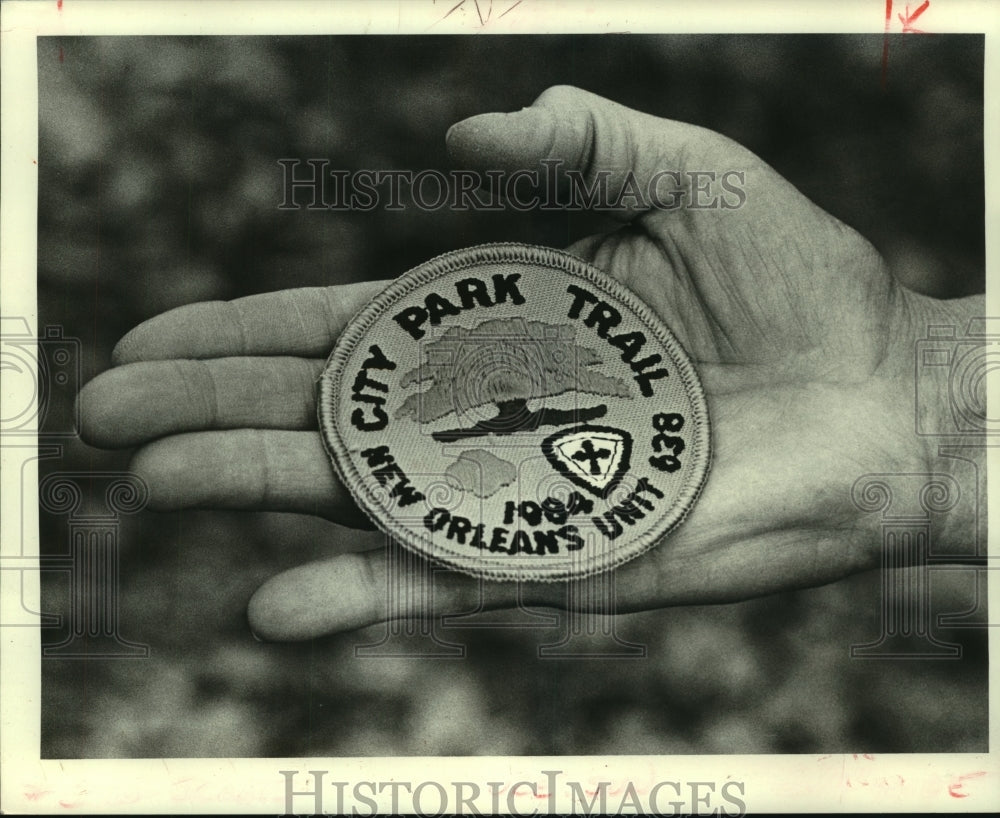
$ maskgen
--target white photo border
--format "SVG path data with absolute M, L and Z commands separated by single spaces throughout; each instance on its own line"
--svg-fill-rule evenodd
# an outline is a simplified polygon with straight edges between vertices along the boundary
M 868 760 L 846 755 L 376 758 L 81 760 L 40 759 L 40 636 L 38 628 L 3 628 L 0 658 L 0 808 L 6 814 L 62 813 L 285 813 L 284 770 L 298 770 L 297 789 L 311 787 L 308 770 L 330 771 L 328 781 L 405 781 L 546 782 L 546 771 L 559 770 L 563 780 L 653 783 L 666 779 L 683 782 L 744 782 L 743 800 L 750 812 L 985 811 L 1000 802 L 1000 765 L 997 752 L 1000 704 L 995 684 L 990 686 L 990 753 L 880 755 Z M 0 220 L 0 292 L 4 314 L 23 316 L 37 330 L 36 278 L 38 113 L 36 39 L 41 36 L 392 33 L 470 34 L 631 32 L 712 33 L 798 32 L 883 33 L 887 0 L 838 0 L 834 2 L 586 2 L 574 0 L 494 0 L 493 8 L 508 11 L 484 25 L 471 4 L 445 15 L 458 1 L 384 0 L 377 2 L 135 2 L 53 1 L 2 4 L 2 216 Z M 925 24 L 934 33 L 985 33 L 986 225 L 1000 224 L 1000 175 L 992 149 L 1000 144 L 1000 5 L 984 0 L 932 0 Z M 20 494 L 20 486 L 37 486 L 36 462 L 21 465 L 5 452 L 0 500 L 3 552 L 38 558 L 36 499 Z M 905 781 L 905 786 L 846 787 L 845 782 L 861 765 L 868 780 Z M 38 600 L 37 572 L 20 572 L 26 597 Z M 998 232 L 987 231 L 987 271 L 998 259 Z M 990 315 L 1000 314 L 996 284 L 988 274 L 987 307 Z M 548 811 L 526 788 L 518 809 Z M 996 580 L 989 584 L 990 610 L 1000 610 L 1000 593 Z M 995 657 L 1000 649 L 1000 633 L 991 627 L 988 646 Z M 295 811 L 310 812 L 310 797 L 296 796 Z M 1000 517 L 991 502 L 990 531 L 1000 531 Z M 389 807 L 389 793 L 375 796 L 381 810 Z M 997 451 L 990 449 L 989 470 L 997 469 Z M 326 810 L 335 808 L 332 790 L 327 793 Z M 21 513 L 28 538 L 21 542 Z M 490 810 L 485 793 L 479 809 Z M 998 553 L 992 535 L 989 554 Z M 993 382 L 989 399 L 998 400 Z M 4 402 L 17 399 L 3 391 Z

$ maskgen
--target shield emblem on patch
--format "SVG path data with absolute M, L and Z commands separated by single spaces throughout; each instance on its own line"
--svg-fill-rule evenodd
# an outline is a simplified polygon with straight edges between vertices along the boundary
M 575 484 L 600 497 L 626 473 L 629 467 L 632 442 L 630 435 L 622 430 L 600 426 L 577 426 L 551 435 L 542 442 L 542 450 L 551 465 Z

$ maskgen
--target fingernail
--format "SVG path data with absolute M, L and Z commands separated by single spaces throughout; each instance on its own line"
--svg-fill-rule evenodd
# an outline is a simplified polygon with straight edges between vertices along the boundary
M 448 130 L 445 135 L 446 146 L 451 148 L 454 140 L 457 139 L 460 141 L 469 137 L 475 130 L 476 126 L 475 121 L 490 115 L 488 114 L 481 114 L 461 120 L 453 124 Z

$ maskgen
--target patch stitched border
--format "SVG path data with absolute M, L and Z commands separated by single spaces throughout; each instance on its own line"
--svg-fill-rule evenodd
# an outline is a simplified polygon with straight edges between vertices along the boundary
M 705 485 L 711 464 L 711 452 L 708 408 L 701 382 L 687 353 L 659 317 L 622 284 L 583 260 L 556 249 L 513 243 L 493 243 L 454 251 L 437 256 L 403 274 L 369 302 L 343 331 L 329 357 L 319 382 L 317 410 L 323 444 L 339 478 L 363 511 L 385 532 L 407 547 L 440 564 L 469 575 L 496 580 L 558 581 L 569 578 L 580 578 L 615 568 L 649 550 L 686 518 Z M 350 457 L 348 447 L 338 427 L 336 410 L 345 388 L 346 365 L 358 344 L 384 315 L 405 296 L 445 274 L 465 271 L 484 264 L 514 263 L 552 269 L 583 279 L 587 284 L 626 306 L 668 353 L 690 401 L 690 425 L 695 432 L 684 448 L 696 464 L 673 500 L 673 504 L 651 529 L 619 549 L 577 561 L 571 569 L 540 573 L 527 566 L 514 566 L 499 557 L 487 556 L 477 563 L 428 552 L 426 535 L 415 534 L 386 516 L 377 498 Z

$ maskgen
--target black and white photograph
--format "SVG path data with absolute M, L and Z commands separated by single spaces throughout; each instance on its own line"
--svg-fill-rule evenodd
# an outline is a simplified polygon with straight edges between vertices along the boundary
M 987 466 L 1000 426 L 992 389 L 1000 354 L 1000 313 L 987 302 L 987 270 L 993 224 L 997 15 L 984 4 L 850 2 L 843 29 L 770 27 L 751 3 L 745 34 L 688 23 L 674 4 L 616 4 L 500 0 L 370 3 L 207 3 L 205 30 L 142 4 L 66 3 L 4 3 L 5 32 L 26 5 L 50 5 L 29 48 L 5 47 L 2 358 L 4 720 L 31 733 L 4 738 L 3 810 L 9 814 L 221 810 L 290 813 L 720 814 L 907 808 L 983 812 L 1000 792 L 990 738 L 991 589 Z M 154 793 L 120 781 L 127 762 L 164 779 Z M 121 6 L 107 33 L 87 26 L 82 7 Z M 18 113 L 12 100 L 14 61 L 37 96 Z

